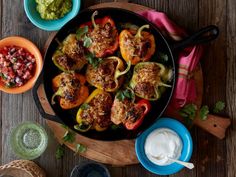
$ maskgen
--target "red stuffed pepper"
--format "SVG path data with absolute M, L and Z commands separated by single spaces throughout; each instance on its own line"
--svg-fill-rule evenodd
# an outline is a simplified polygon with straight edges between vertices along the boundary
M 150 110 L 151 108 L 150 102 L 148 100 L 142 99 L 136 103 L 133 101 L 135 101 L 135 97 L 133 92 L 130 88 L 130 90 L 121 91 L 117 93 L 111 109 L 111 121 L 115 124 L 117 125 L 122 123 L 126 128 L 126 129 L 131 130 L 137 129 L 142 123 L 144 119 L 144 118 Z
M 116 28 L 115 24 L 112 18 L 108 16 L 101 18 L 95 20 L 94 17 L 99 13 L 96 11 L 92 14 L 91 21 L 92 22 L 88 22 L 81 25 L 80 28 L 84 28 L 84 27 L 88 26 L 88 32 L 84 38 L 84 46 L 87 47 L 90 52 L 94 54 L 97 58 L 104 57 L 110 55 L 112 55 L 117 49 L 119 45 L 118 39 L 119 40 L 118 32 Z

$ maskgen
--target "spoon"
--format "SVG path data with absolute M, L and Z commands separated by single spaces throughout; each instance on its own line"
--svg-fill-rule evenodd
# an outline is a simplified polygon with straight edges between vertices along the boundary
M 182 165 L 189 169 L 193 169 L 194 168 L 194 164 L 190 162 L 186 162 L 175 159 L 173 159 L 171 158 L 166 156 L 168 159 L 172 161 Z M 150 156 L 151 156 L 156 159 L 159 160 L 163 158 L 164 157 L 154 156 L 150 154 Z

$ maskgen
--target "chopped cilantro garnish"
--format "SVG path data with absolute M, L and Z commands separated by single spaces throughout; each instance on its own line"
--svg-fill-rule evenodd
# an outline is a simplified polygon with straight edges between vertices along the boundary
M 199 113 L 201 121 L 202 120 L 206 120 L 209 112 L 209 110 L 208 106 L 204 105 L 205 106 L 202 106 Z
M 62 139 L 63 139 L 64 143 L 65 142 L 73 143 L 75 140 L 75 133 L 68 130 L 67 130 Z
M 65 150 L 63 145 L 59 145 L 57 148 L 56 153 L 55 155 L 57 159 L 61 159 L 64 155 Z
M 214 113 L 218 113 L 224 109 L 225 107 L 225 103 L 221 101 L 220 101 L 216 102 L 216 103 L 213 110 Z

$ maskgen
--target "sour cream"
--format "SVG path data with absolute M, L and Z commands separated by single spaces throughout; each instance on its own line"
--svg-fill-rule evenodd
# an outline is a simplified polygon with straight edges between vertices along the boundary
M 182 141 L 178 134 L 172 130 L 167 128 L 160 128 L 155 130 L 148 135 L 146 139 L 144 149 L 145 147 L 145 153 L 150 161 L 154 163 L 155 164 L 162 166 L 171 164 L 174 161 L 169 160 L 168 157 L 173 159 L 177 159 L 181 156 L 182 148 Z

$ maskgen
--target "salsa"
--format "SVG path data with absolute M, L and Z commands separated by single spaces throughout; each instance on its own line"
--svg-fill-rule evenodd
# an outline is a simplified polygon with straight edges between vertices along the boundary
M 35 57 L 25 49 L 21 47 L 15 46 L 5 46 L 7 47 L 0 48 L 0 83 L 7 87 L 19 87 L 25 84 L 28 80 L 32 78 L 34 74 L 36 65 L 35 61 Z
M 36 8 L 40 15 L 42 19 L 49 20 L 53 20 L 61 18 L 66 15 L 70 10 L 71 12 L 72 6 L 72 0 L 36 0 L 37 6 Z

